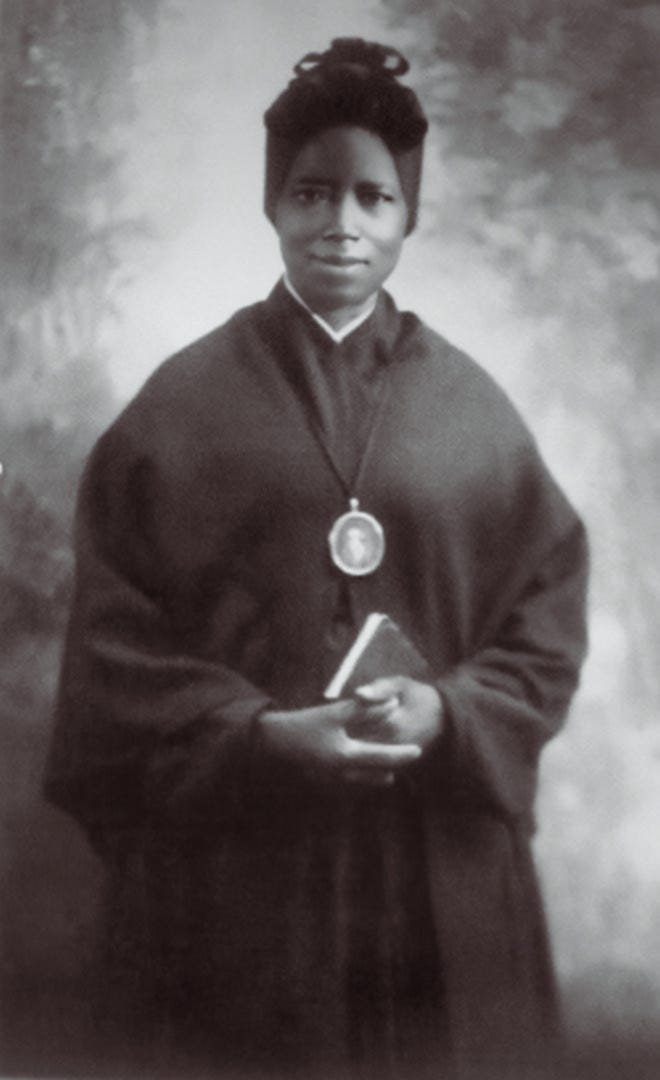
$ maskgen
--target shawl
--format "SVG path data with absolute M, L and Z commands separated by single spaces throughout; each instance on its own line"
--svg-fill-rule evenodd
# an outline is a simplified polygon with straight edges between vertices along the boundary
M 265 1043 L 286 1027 L 282 1005 L 313 1013 L 309 1030 L 333 1040 L 345 1006 L 327 950 L 330 924 L 313 927 L 301 851 L 338 864 L 328 852 L 350 818 L 345 794 L 255 750 L 253 719 L 267 706 L 294 708 L 317 702 L 351 635 L 372 609 L 389 613 L 428 658 L 445 707 L 448 731 L 405 777 L 406 807 L 416 806 L 413 833 L 425 843 L 429 902 L 443 970 L 451 1037 L 456 1054 L 509 1049 L 526 1028 L 533 1042 L 553 991 L 543 924 L 528 848 L 540 751 L 564 720 L 585 650 L 586 545 L 583 525 L 545 466 L 530 432 L 505 394 L 478 365 L 382 293 L 372 316 L 339 345 L 331 341 L 279 284 L 267 300 L 253 305 L 162 365 L 98 442 L 81 483 L 76 526 L 77 574 L 46 780 L 47 796 L 79 820 L 99 852 L 126 865 L 126 852 L 158 852 L 161 896 L 172 886 L 172 858 L 179 859 L 179 898 L 164 923 L 199 923 L 204 962 L 186 946 L 187 988 L 213 965 L 229 981 L 198 999 L 236 1003 L 230 1028 L 251 1031 L 256 1017 Z M 347 507 L 347 486 L 328 459 L 329 443 L 340 456 L 347 415 L 356 425 L 356 392 L 337 375 L 339 354 L 346 372 L 354 361 L 387 388 L 374 437 L 358 432 L 348 459 L 351 492 L 384 526 L 388 545 L 382 566 L 369 577 L 347 580 L 333 565 L 326 546 L 329 527 Z M 169 983 L 181 982 L 180 955 L 169 950 Z

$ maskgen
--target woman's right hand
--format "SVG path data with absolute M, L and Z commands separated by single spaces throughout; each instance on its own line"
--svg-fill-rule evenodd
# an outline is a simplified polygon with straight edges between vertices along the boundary
M 363 707 L 354 700 L 349 699 L 313 707 L 288 711 L 266 710 L 258 718 L 259 743 L 264 751 L 275 756 L 300 765 L 304 771 L 329 777 L 334 774 L 347 781 L 379 786 L 391 784 L 399 770 L 417 760 L 422 752 L 415 744 L 375 742 L 349 735 L 347 729 L 362 717 Z

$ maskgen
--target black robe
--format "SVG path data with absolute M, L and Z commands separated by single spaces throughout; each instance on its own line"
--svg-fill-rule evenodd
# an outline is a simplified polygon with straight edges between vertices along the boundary
M 476 364 L 382 294 L 374 314 L 337 346 L 279 284 L 268 300 L 246 309 L 162 366 L 95 447 L 81 485 L 77 522 L 77 577 L 46 783 L 48 797 L 79 819 L 110 870 L 112 960 L 127 1013 L 160 1032 L 165 1068 L 181 1050 L 221 1065 L 324 1072 L 371 1063 L 378 1076 L 443 1060 L 443 1075 L 515 1075 L 553 1032 L 557 1016 L 553 977 L 530 845 L 540 750 L 563 722 L 583 658 L 586 549 L 582 524 L 549 474 L 526 427 L 505 395 Z M 387 792 L 360 792 L 267 759 L 254 742 L 254 718 L 267 706 L 293 708 L 316 703 L 354 631 L 373 609 L 389 613 L 426 654 L 435 675 L 448 721 L 442 738 Z M 326 535 L 351 494 L 382 523 L 387 538 L 384 563 L 370 576 L 347 579 L 330 560 Z

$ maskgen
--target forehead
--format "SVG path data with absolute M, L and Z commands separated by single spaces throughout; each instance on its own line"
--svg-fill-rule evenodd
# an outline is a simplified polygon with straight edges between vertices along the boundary
M 307 178 L 339 183 L 370 183 L 399 187 L 399 178 L 394 159 L 382 139 L 374 133 L 358 127 L 341 126 L 327 129 L 312 138 L 303 146 L 294 160 L 289 173 L 289 182 Z

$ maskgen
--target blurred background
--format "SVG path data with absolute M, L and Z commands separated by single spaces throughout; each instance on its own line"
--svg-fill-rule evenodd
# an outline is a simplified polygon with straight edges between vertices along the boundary
M 280 270 L 275 237 L 261 210 L 263 142 L 261 115 L 305 52 L 325 48 L 333 36 L 369 36 L 403 49 L 413 63 L 409 76 L 432 120 L 419 226 L 390 285 L 395 298 L 476 357 L 507 389 L 531 425 L 554 471 L 588 522 L 594 552 L 590 655 L 570 721 L 544 757 L 536 848 L 576 1064 L 601 1059 L 598 1076 L 660 1076 L 660 4 L 615 0 L 218 0 L 0 0 L 0 41 L 2 130 L 0 428 L 0 880 L 1 909 L 0 1020 L 3 1074 L 70 1075 L 90 1068 L 89 984 L 94 967 L 101 871 L 75 826 L 41 801 L 39 791 L 71 578 L 70 521 L 81 464 L 96 437 L 163 357 L 270 290 Z

